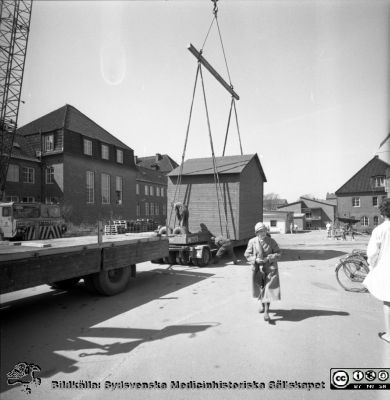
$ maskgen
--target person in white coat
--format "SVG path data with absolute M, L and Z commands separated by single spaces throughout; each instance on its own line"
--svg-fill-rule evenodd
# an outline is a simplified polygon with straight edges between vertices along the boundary
M 249 240 L 247 248 L 244 255 L 252 265 L 252 292 L 253 296 L 259 299 L 262 304 L 259 312 L 264 312 L 264 321 L 270 321 L 269 310 L 271 301 L 281 300 L 280 287 L 277 261 L 280 257 L 281 253 L 276 241 L 267 234 L 267 228 L 264 223 L 260 222 L 255 225 L 255 231 L 256 237 Z
M 367 247 L 367 254 L 370 271 L 365 279 L 363 283 L 367 288 L 371 294 L 383 302 L 383 306 L 386 332 L 379 333 L 380 338 L 390 344 L 390 199 L 384 199 L 380 205 L 379 210 L 384 220 L 380 225 L 376 227 L 373 231 Z

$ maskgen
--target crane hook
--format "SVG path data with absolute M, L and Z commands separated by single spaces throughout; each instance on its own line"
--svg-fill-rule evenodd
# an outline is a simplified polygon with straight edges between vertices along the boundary
M 211 0 L 214 4 L 213 11 L 213 13 L 216 17 L 218 10 L 217 1 L 219 0 Z

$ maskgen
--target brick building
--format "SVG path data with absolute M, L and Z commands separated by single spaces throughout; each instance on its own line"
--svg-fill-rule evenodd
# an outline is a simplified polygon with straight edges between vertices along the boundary
M 137 218 L 142 219 L 149 219 L 153 220 L 160 225 L 165 225 L 167 217 L 167 174 L 178 166 L 176 162 L 166 154 L 157 153 L 155 156 L 139 157 L 135 158 L 138 170 L 136 180 L 136 186 Z
M 341 217 L 350 217 L 360 220 L 355 226 L 356 230 L 366 231 L 370 231 L 381 222 L 378 207 L 382 199 L 388 196 L 386 185 L 386 179 L 390 164 L 384 161 L 377 155 L 376 155 L 351 178 L 335 192 L 337 199 L 338 215 Z
M 6 198 L 21 201 L 37 201 L 60 204 L 65 218 L 69 221 L 76 223 L 86 222 L 93 223 L 100 219 L 105 220 L 112 218 L 125 219 L 134 219 L 136 215 L 136 196 L 135 191 L 137 170 L 134 161 L 133 150 L 113 136 L 71 105 L 66 105 L 25 125 L 18 129 L 7 178 Z

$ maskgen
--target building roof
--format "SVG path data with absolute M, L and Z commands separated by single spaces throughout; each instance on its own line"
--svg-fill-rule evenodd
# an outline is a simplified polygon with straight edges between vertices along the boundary
M 390 165 L 383 161 L 376 155 L 343 185 L 334 193 L 337 195 L 353 193 L 373 192 L 373 189 L 371 185 L 371 178 L 375 176 L 386 176 L 386 169 L 390 167 Z
M 305 201 L 310 201 L 325 205 L 332 206 L 333 206 L 334 208 L 335 204 L 329 201 L 323 200 L 314 199 L 310 198 L 302 197 L 301 195 L 300 199 L 304 202 Z
M 11 158 L 16 159 L 22 159 L 31 161 L 40 162 L 41 161 L 37 158 L 34 150 L 30 144 L 23 136 L 16 133 L 14 137 L 13 147 L 12 149 Z
M 258 165 L 264 181 L 266 183 L 266 178 L 259 160 L 257 154 L 251 154 L 247 155 L 215 157 L 218 174 L 240 174 L 253 158 Z M 199 175 L 214 175 L 213 160 L 210 156 L 209 158 L 205 158 L 189 159 L 184 162 L 183 167 L 182 175 L 190 176 Z M 178 176 L 180 173 L 180 166 L 168 174 L 168 176 Z
M 153 156 L 143 157 L 138 157 L 137 165 L 147 168 L 152 169 L 159 170 L 162 172 L 166 173 L 170 172 L 178 166 L 178 165 L 169 155 L 165 154 L 161 154 L 157 153 L 157 154 Z
M 137 166 L 137 171 L 136 180 L 138 181 L 142 181 L 161 184 L 167 185 L 167 178 L 165 174 L 163 172 L 154 170 L 147 168 Z
M 67 104 L 66 105 L 43 116 L 17 129 L 17 132 L 21 135 L 26 136 L 31 134 L 51 132 L 60 129 L 66 129 L 103 142 L 109 144 L 129 150 L 133 150 L 126 145 L 100 126 L 74 107 Z

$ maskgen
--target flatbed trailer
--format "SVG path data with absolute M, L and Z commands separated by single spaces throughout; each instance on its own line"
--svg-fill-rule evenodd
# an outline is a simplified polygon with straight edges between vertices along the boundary
M 210 239 L 210 234 L 203 232 L 197 232 L 199 233 L 173 234 L 165 235 L 169 241 L 169 256 L 165 258 L 154 260 L 154 262 L 185 265 L 191 264 L 196 266 L 203 267 L 207 266 L 212 260 L 218 248 L 215 245 Z M 246 245 L 249 239 L 242 239 L 240 240 L 232 240 L 231 242 L 233 247 L 237 247 Z
M 80 279 L 84 279 L 86 285 L 90 290 L 105 295 L 114 295 L 124 290 L 130 278 L 136 276 L 136 264 L 159 258 L 169 257 L 169 240 L 154 233 L 139 233 L 110 236 L 104 236 L 99 243 L 97 236 L 90 236 L 19 242 L 0 242 L 0 294 L 45 284 L 60 288 L 66 289 L 77 283 Z

